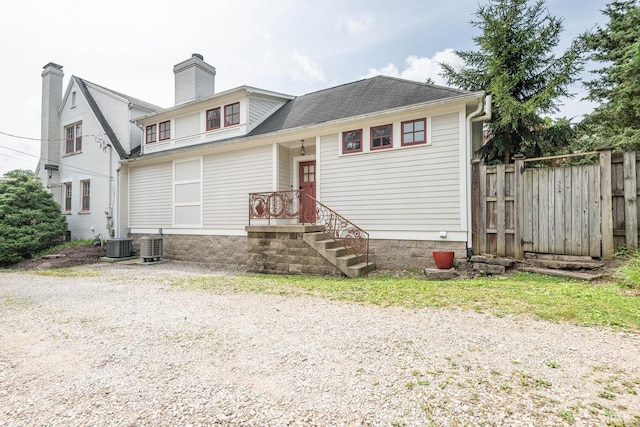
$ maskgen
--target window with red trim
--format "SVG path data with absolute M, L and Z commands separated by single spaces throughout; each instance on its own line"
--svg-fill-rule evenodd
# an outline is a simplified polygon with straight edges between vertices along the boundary
M 235 125 L 240 123 L 240 119 L 239 102 L 232 104 L 224 106 L 225 122 L 225 126 Z
M 211 130 L 220 128 L 221 122 L 220 107 L 212 109 L 206 111 L 206 129 Z
M 390 148 L 392 147 L 392 125 L 392 124 L 374 127 L 371 128 L 371 150 Z
M 402 145 L 405 146 L 409 145 L 422 144 L 426 143 L 426 119 L 420 119 L 411 121 L 402 122 Z
M 343 132 L 342 143 L 342 154 L 357 152 L 362 152 L 362 129 Z
M 70 154 L 82 151 L 82 123 L 80 122 L 65 127 L 65 154 Z
M 154 124 L 146 127 L 146 143 L 152 143 L 156 142 L 157 138 L 157 126 L 158 125 Z
M 160 141 L 170 139 L 171 135 L 171 130 L 170 121 L 167 121 L 159 123 L 159 139 Z
M 72 184 L 70 183 L 66 183 L 64 184 L 65 192 L 64 211 L 66 212 L 70 212 L 72 208 Z

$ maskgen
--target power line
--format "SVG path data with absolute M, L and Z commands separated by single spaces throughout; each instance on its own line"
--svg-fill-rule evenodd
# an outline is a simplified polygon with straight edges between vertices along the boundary
M 96 176 L 100 176 L 108 178 L 111 178 L 111 176 L 100 173 L 94 171 L 81 168 L 74 166 L 69 165 L 62 162 L 57 162 L 58 165 L 63 166 L 67 169 L 78 172 L 83 172 L 91 174 Z M 0 144 L 0 148 L 12 151 L 17 153 L 36 158 L 40 159 L 40 156 L 25 152 L 17 150 L 1 145 Z M 5 154 L 1 154 L 4 156 L 19 160 L 25 160 L 7 155 Z M 47 161 L 53 162 L 51 159 L 43 159 Z
M 35 138 L 23 136 L 12 134 L 6 132 L 0 131 L 0 134 L 14 138 L 41 142 L 55 142 L 66 141 L 66 138 L 58 139 L 47 139 Z M 98 138 L 104 136 L 106 136 L 106 134 L 92 134 L 88 135 L 82 135 L 83 139 L 85 137 L 93 137 L 97 139 Z

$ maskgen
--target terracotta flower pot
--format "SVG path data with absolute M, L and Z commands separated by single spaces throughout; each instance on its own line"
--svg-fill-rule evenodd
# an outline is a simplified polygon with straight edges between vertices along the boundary
M 435 262 L 438 269 L 450 269 L 453 265 L 455 252 L 451 251 L 433 251 L 433 257 Z

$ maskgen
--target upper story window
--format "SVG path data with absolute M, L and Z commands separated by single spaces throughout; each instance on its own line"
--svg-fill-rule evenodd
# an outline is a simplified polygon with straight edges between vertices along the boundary
M 72 208 L 72 183 L 65 183 L 64 186 L 64 211 L 66 212 L 70 212 Z
M 402 140 L 401 144 L 404 146 L 408 145 L 421 144 L 426 143 L 426 119 L 419 119 L 411 121 L 402 122 Z
M 220 107 L 212 109 L 206 111 L 206 129 L 211 130 L 220 128 L 221 124 L 221 120 Z
M 392 147 L 392 125 L 392 124 L 374 127 L 371 128 L 371 150 L 390 148 Z
M 84 180 L 86 181 L 81 181 L 81 211 L 85 212 L 90 210 L 90 181 L 88 180 Z
M 76 91 L 73 91 L 71 94 L 71 108 L 77 107 L 76 106 Z
M 65 127 L 65 154 L 69 154 L 79 152 L 82 150 L 82 123 L 80 122 Z
M 157 141 L 157 126 L 158 125 L 154 124 L 146 127 L 146 138 L 145 140 L 147 144 L 149 143 L 153 143 Z
M 225 121 L 225 126 L 235 125 L 240 123 L 240 109 L 239 102 L 227 105 L 224 107 Z
M 358 152 L 362 152 L 362 129 L 349 131 L 343 133 L 342 149 L 343 154 L 347 153 Z
M 170 121 L 167 121 L 159 123 L 159 140 L 161 141 L 170 139 L 171 135 L 171 125 Z

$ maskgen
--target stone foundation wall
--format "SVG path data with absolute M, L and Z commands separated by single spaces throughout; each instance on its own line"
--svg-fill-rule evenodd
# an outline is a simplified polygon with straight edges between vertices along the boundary
M 247 227 L 248 236 L 228 236 L 182 235 L 171 234 L 163 235 L 163 258 L 195 262 L 205 264 L 214 269 L 255 272 L 256 273 L 303 274 L 342 276 L 341 272 L 312 248 L 303 240 L 304 226 L 275 226 L 265 227 Z M 369 260 L 376 263 L 377 269 L 395 271 L 422 269 L 426 267 L 436 267 L 431 253 L 435 250 L 454 251 L 456 260 L 466 259 L 466 242 L 387 240 L 379 240 L 371 239 Z M 139 239 L 145 235 L 133 234 L 134 249 L 139 255 Z
M 245 236 L 197 235 L 166 234 L 161 236 L 163 247 L 162 258 L 200 263 L 205 264 L 213 269 L 245 271 L 247 263 L 247 240 Z M 139 254 L 139 241 L 143 234 L 134 234 L 130 237 L 133 239 L 134 250 Z
M 343 276 L 342 272 L 319 254 L 303 240 L 303 235 L 308 226 L 275 226 L 265 227 L 258 226 L 254 227 L 247 227 L 247 271 L 254 273 L 301 274 L 337 276 Z
M 387 240 L 377 240 L 371 239 L 369 243 L 369 260 L 375 262 L 377 269 L 396 271 L 411 270 L 436 267 L 435 262 L 432 255 L 433 251 L 455 251 L 455 260 L 465 260 L 467 255 L 466 242 L 434 241 Z

